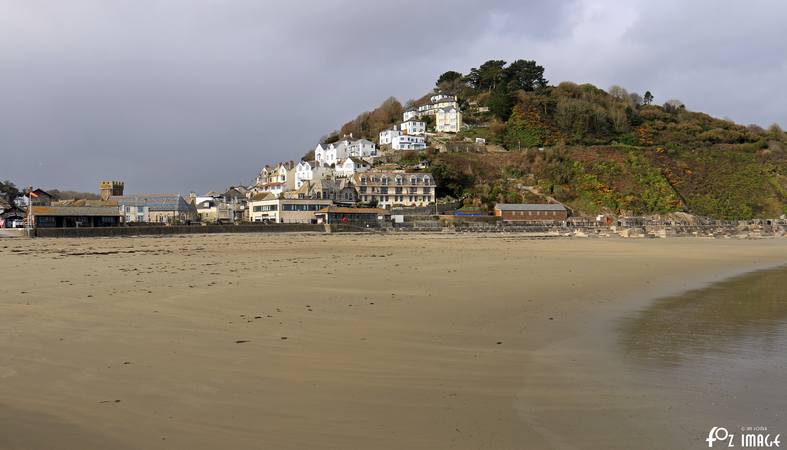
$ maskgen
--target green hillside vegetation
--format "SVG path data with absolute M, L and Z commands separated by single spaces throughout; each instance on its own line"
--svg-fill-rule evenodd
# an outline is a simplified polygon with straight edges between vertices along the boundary
M 467 128 L 452 139 L 482 137 L 506 151 L 491 153 L 446 153 L 426 152 L 440 186 L 439 195 L 463 199 L 466 205 L 489 206 L 498 201 L 517 202 L 532 200 L 533 195 L 521 187 L 530 186 L 569 205 L 577 212 L 585 214 L 605 213 L 639 215 L 685 211 L 700 215 L 732 220 L 779 216 L 787 212 L 787 136 L 777 124 L 765 129 L 755 125 L 744 126 L 689 110 L 679 100 L 669 100 L 658 106 L 651 92 L 638 95 L 616 85 L 605 91 L 593 85 L 565 82 L 551 87 L 544 77 L 544 68 L 533 61 L 518 60 L 508 64 L 500 59 L 486 62 L 466 75 L 451 70 L 438 77 L 435 91 L 458 95 Z M 420 99 L 411 101 L 404 107 L 391 97 L 373 111 L 365 113 L 343 126 L 339 133 L 376 140 L 378 132 L 401 120 L 402 109 L 427 102 L 430 93 Z M 488 107 L 489 112 L 479 112 L 479 107 Z

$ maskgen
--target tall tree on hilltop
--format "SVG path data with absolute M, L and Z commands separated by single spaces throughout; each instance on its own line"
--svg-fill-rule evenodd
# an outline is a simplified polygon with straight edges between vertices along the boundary
M 519 59 L 513 62 L 503 70 L 503 76 L 507 83 L 510 91 L 522 90 L 530 92 L 546 87 L 548 82 L 544 77 L 544 67 L 537 64 L 536 61 Z
M 649 90 L 645 92 L 643 99 L 643 104 L 645 105 L 649 105 L 653 102 L 654 98 L 654 97 L 650 91 Z
M 477 90 L 486 90 L 491 91 L 495 89 L 499 82 L 504 80 L 504 68 L 507 62 L 503 60 L 489 60 L 483 64 L 478 68 L 472 68 L 467 77 L 467 80 L 471 86 Z
M 436 83 L 436 87 L 439 92 L 454 95 L 458 95 L 467 86 L 464 77 L 461 73 L 454 71 L 449 71 L 442 74 L 438 79 Z
M 439 86 L 444 83 L 449 83 L 453 82 L 457 80 L 461 80 L 463 76 L 460 72 L 452 71 L 447 71 L 439 76 L 436 82 L 436 86 L 440 87 Z

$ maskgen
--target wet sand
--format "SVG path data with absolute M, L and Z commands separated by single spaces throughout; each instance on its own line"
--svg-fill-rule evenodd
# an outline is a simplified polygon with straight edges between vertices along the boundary
M 706 308 L 685 309 L 681 300 L 652 301 L 740 273 L 787 263 L 787 240 L 530 240 L 519 237 L 432 235 L 379 236 L 292 234 L 284 235 L 221 235 L 103 239 L 0 240 L 0 449 L 216 449 L 343 449 L 702 448 L 710 425 L 735 425 L 751 409 L 752 425 L 785 426 L 783 396 L 762 397 L 767 387 L 784 385 L 773 369 L 783 361 L 771 358 L 782 350 L 783 310 L 779 302 L 742 318 L 742 335 L 757 352 L 756 362 L 728 355 L 735 338 L 735 295 Z M 683 343 L 676 336 L 697 328 L 732 335 L 712 351 L 701 351 L 717 339 L 702 337 Z M 736 403 L 746 393 L 747 375 L 754 373 L 763 379 L 755 401 Z M 700 320 L 707 312 L 727 308 L 722 332 Z M 769 318 L 773 339 L 762 340 L 754 325 Z

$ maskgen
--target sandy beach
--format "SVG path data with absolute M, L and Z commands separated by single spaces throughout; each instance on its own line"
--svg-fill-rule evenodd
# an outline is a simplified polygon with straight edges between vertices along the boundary
M 745 272 L 787 264 L 787 240 L 681 239 L 656 240 L 594 239 L 531 240 L 517 236 L 259 234 L 89 239 L 3 239 L 0 247 L 0 449 L 549 449 L 702 448 L 709 426 L 734 419 L 710 384 L 698 389 L 684 372 L 632 363 L 619 348 L 625 320 L 657 299 Z M 758 405 L 751 418 L 768 420 L 786 401 L 775 395 L 768 405 Z M 779 414 L 773 426 L 787 424 Z

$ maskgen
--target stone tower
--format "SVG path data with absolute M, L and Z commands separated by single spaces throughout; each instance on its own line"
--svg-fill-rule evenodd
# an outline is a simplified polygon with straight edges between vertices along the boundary
M 107 201 L 111 196 L 122 196 L 124 191 L 124 183 L 120 181 L 100 181 L 100 194 L 101 200 Z

